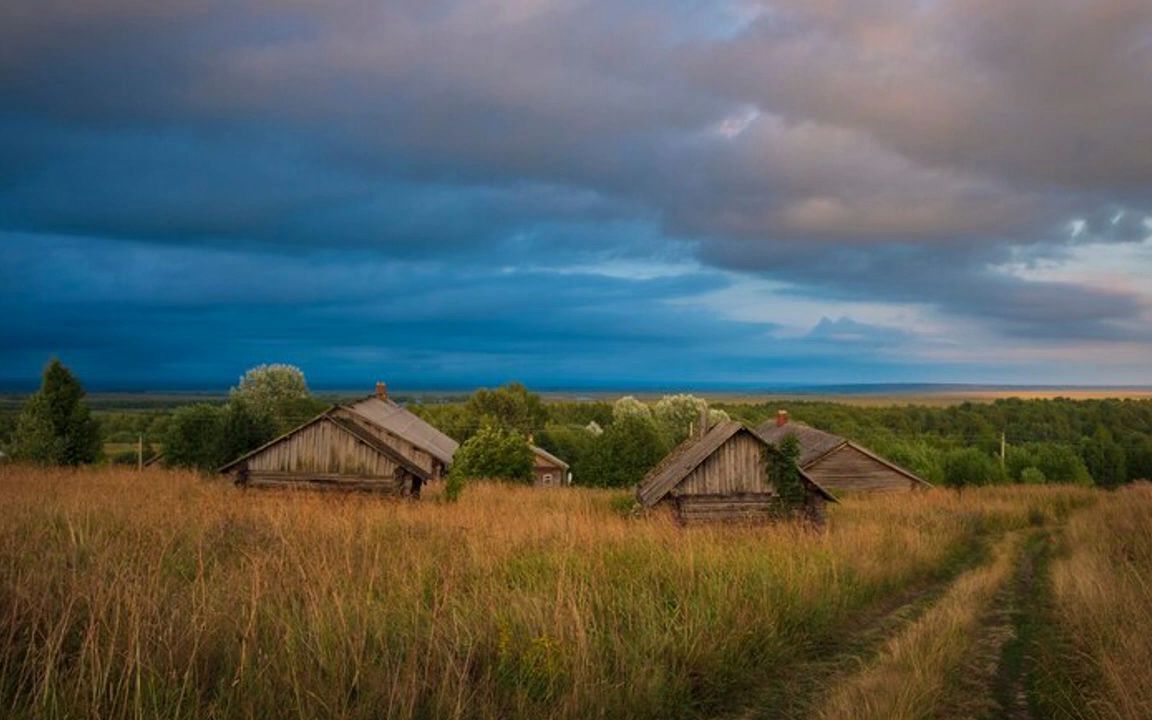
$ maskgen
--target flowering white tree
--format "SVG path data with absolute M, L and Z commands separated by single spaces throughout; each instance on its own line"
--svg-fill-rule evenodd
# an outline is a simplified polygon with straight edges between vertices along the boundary
M 624 396 L 616 400 L 613 406 L 613 420 L 617 422 L 625 418 L 639 418 L 649 420 L 653 419 L 651 411 L 647 405 L 633 396 Z
M 662 433 L 674 444 L 686 437 L 690 426 L 698 421 L 701 409 L 707 407 L 707 400 L 690 394 L 664 395 L 652 408 L 652 414 Z M 709 426 L 728 419 L 728 414 L 721 410 L 709 409 Z
M 301 369 L 295 366 L 286 364 L 264 364 L 249 369 L 241 378 L 238 385 L 231 389 L 230 402 L 243 406 L 256 415 L 273 419 L 277 426 L 282 430 L 300 423 L 316 410 L 315 405 Z

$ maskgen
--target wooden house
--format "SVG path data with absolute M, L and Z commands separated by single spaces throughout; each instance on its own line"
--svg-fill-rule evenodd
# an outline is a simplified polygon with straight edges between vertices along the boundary
M 637 501 L 644 507 L 670 505 L 682 522 L 709 521 L 764 521 L 778 518 L 785 510 L 784 502 L 770 476 L 766 453 L 776 452 L 775 448 L 754 432 L 737 421 L 724 421 L 684 441 L 645 477 L 636 490 Z M 837 500 L 801 470 L 800 477 L 806 491 L 802 511 L 803 515 L 817 522 L 823 522 L 825 504 Z
M 531 445 L 534 457 L 534 485 L 539 486 L 564 486 L 572 484 L 568 464 L 554 455 L 535 445 Z
M 903 492 L 931 487 L 928 483 L 911 472 L 879 456 L 851 440 L 801 424 L 790 422 L 787 411 L 780 411 L 776 420 L 761 425 L 756 432 L 769 442 L 777 444 L 789 435 L 794 435 L 799 443 L 801 452 L 798 463 L 803 470 L 824 487 L 834 492 Z
M 220 468 L 220 472 L 234 475 L 237 484 L 258 487 L 302 487 L 374 490 L 385 492 L 418 494 L 423 483 L 441 478 L 449 468 L 458 443 L 387 397 L 386 385 L 378 382 L 376 394 L 347 405 L 336 405 L 315 418 Z

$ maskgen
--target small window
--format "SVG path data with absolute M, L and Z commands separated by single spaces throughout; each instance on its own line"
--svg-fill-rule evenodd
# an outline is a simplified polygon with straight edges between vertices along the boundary
M 543 484 L 548 485 L 552 485 L 553 477 L 552 473 L 545 473 L 542 477 Z

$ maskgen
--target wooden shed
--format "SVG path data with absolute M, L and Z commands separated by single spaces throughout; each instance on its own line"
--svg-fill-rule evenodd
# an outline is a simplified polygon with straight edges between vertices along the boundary
M 881 457 L 851 440 L 798 423 L 790 422 L 786 411 L 780 411 L 776 420 L 761 425 L 757 432 L 769 442 L 777 444 L 790 435 L 794 435 L 799 443 L 801 451 L 798 463 L 803 470 L 824 487 L 834 492 L 904 492 L 932 487 L 931 485 L 911 472 Z
M 572 484 L 568 463 L 536 445 L 531 445 L 534 457 L 534 485 L 539 486 L 564 486 Z
M 459 444 L 426 422 L 389 399 L 384 384 L 379 382 L 376 394 L 348 405 L 336 405 L 315 418 L 220 468 L 220 472 L 233 475 L 238 484 L 257 487 L 303 487 L 371 490 L 394 493 L 418 493 L 422 483 L 443 477 Z
M 644 508 L 664 504 L 672 507 L 681 521 L 765 521 L 779 518 L 784 510 L 784 503 L 770 476 L 766 454 L 777 450 L 754 432 L 737 421 L 724 421 L 686 440 L 661 461 L 643 480 L 636 490 L 637 499 Z M 806 491 L 802 512 L 810 519 L 823 522 L 825 504 L 837 500 L 801 470 L 800 475 Z

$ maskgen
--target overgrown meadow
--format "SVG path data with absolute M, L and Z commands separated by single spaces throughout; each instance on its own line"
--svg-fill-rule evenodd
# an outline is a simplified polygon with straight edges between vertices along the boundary
M 932 492 L 898 498 L 849 499 L 833 510 L 826 531 L 801 526 L 681 528 L 665 516 L 629 517 L 618 492 L 581 489 L 546 490 L 495 484 L 471 486 L 457 505 L 429 498 L 417 503 L 365 495 L 247 492 L 196 475 L 166 471 L 50 470 L 0 467 L 0 702 L 14 717 L 197 718 L 327 717 L 466 718 L 700 717 L 733 708 L 744 694 L 851 628 L 856 617 L 901 596 L 946 580 L 988 560 L 991 545 L 1009 532 L 1093 511 L 1099 491 L 1072 487 L 1006 488 Z M 1091 653 L 1106 631 L 1073 624 L 1085 602 L 1100 619 L 1109 599 L 1086 597 L 1057 576 L 1060 596 L 1068 598 L 1069 625 Z M 1076 533 L 1099 533 L 1090 526 L 1073 525 Z

